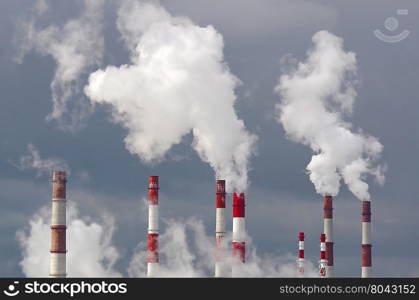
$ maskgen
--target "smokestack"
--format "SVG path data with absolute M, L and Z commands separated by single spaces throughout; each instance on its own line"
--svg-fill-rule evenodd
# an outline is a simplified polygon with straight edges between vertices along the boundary
M 367 278 L 371 276 L 372 259 L 371 252 L 371 246 L 372 248 L 371 241 L 371 201 L 362 201 L 362 243 L 361 248 L 362 246 L 361 253 L 361 278 Z
M 158 193 L 159 185 L 158 187 L 159 176 L 149 176 L 149 188 L 148 186 L 149 193 L 149 218 L 148 233 L 147 264 L 147 276 L 152 277 L 156 276 L 159 263 L 158 242 L 159 231 L 158 224 L 159 213 L 158 198 Z
M 52 278 L 66 278 L 66 200 L 66 181 L 67 183 L 66 173 L 62 171 L 52 171 L 52 209 L 51 232 L 50 266 L 49 276 Z
M 245 263 L 245 240 L 246 236 L 245 227 L 245 194 L 243 193 L 237 194 L 239 193 L 233 193 L 233 231 L 232 250 L 233 258 L 238 256 L 240 263 Z M 234 275 L 234 266 L 233 268 L 233 277 Z
M 326 273 L 326 277 L 333 277 L 333 267 L 334 263 L 333 254 L 333 245 L 334 247 L 333 238 L 333 198 L 329 195 L 324 195 L 324 232 L 326 236 L 326 256 L 327 262 Z
M 326 270 L 327 265 L 326 252 L 326 236 L 323 232 L 320 236 L 320 254 L 319 269 L 319 273 L 320 277 L 327 277 Z
M 216 238 L 215 261 L 215 277 L 226 277 L 228 276 L 225 263 L 226 245 L 225 239 L 226 231 L 226 212 L 225 199 L 226 195 L 225 188 L 225 180 L 217 180 L 216 183 Z
M 304 232 L 299 232 L 298 239 L 299 237 L 298 249 L 297 268 L 298 275 L 301 277 L 304 276 L 305 268 L 305 264 L 304 245 L 304 239 L 305 237 Z

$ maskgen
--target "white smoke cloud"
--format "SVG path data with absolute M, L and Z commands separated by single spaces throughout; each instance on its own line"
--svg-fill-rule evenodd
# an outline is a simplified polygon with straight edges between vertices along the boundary
M 329 194 L 333 196 L 339 193 L 341 178 L 352 192 L 359 200 L 370 200 L 368 185 L 365 181 L 368 174 L 376 178 L 379 183 L 383 184 L 385 167 L 373 165 L 381 155 L 384 146 L 374 137 L 366 134 L 359 130 L 355 133 L 350 123 L 344 121 L 344 117 L 351 114 L 356 95 L 354 86 L 356 71 L 356 58 L 354 53 L 344 51 L 342 39 L 326 31 L 319 31 L 312 38 L 314 45 L 312 49 L 308 51 L 306 60 L 301 62 L 290 71 L 280 77 L 275 90 L 281 97 L 281 103 L 276 105 L 278 120 L 284 128 L 288 137 L 295 141 L 311 147 L 315 153 L 307 167 L 310 178 L 319 194 Z
M 99 223 L 80 218 L 76 207 L 74 203 L 70 203 L 67 212 L 68 227 L 67 228 L 67 272 L 69 277 L 120 277 L 121 275 L 118 271 L 114 270 L 114 265 L 119 256 L 118 252 L 112 244 L 112 238 L 115 228 L 113 219 L 110 215 L 103 216 L 103 222 Z M 21 230 L 17 232 L 17 237 L 22 249 L 23 258 L 20 263 L 24 275 L 28 277 L 48 277 L 49 273 L 49 262 L 50 256 L 49 252 L 50 240 L 50 207 L 45 207 L 34 215 L 29 222 L 30 227 L 29 231 Z
M 127 149 L 133 154 L 137 155 L 145 162 L 154 162 L 162 160 L 173 145 L 179 144 L 184 136 L 192 132 L 194 139 L 192 145 L 203 161 L 209 163 L 214 170 L 217 178 L 227 179 L 229 190 L 245 191 L 248 184 L 249 159 L 255 148 L 256 136 L 247 132 L 243 121 L 239 119 L 234 109 L 236 97 L 234 90 L 240 82 L 230 71 L 223 59 L 223 38 L 212 26 L 202 27 L 193 24 L 191 20 L 183 17 L 173 17 L 157 2 L 142 2 L 130 0 L 122 2 L 118 14 L 117 25 L 127 46 L 131 52 L 131 64 L 119 66 L 109 66 L 90 75 L 89 82 L 85 89 L 85 93 L 93 103 L 111 104 L 113 115 L 113 120 L 126 128 L 129 132 L 124 141 Z
M 167 229 L 159 238 L 159 248 L 160 262 L 157 277 L 214 277 L 214 247 L 215 237 L 211 237 L 206 235 L 204 226 L 202 221 L 195 218 L 190 218 L 184 221 L 180 220 L 169 220 L 167 223 Z M 241 277 L 296 277 L 296 257 L 290 254 L 284 255 L 268 255 L 260 257 L 257 252 L 250 237 L 247 237 L 246 248 L 247 246 L 246 263 L 240 266 L 232 256 L 230 251 L 226 253 L 225 260 L 226 265 L 229 269 L 234 265 L 237 271 L 235 275 Z M 147 246 L 145 242 L 140 242 L 137 248 L 137 252 L 133 256 L 128 269 L 128 275 L 132 277 L 145 277 L 147 273 L 147 265 L 146 261 L 147 254 L 146 250 Z M 305 277 L 317 277 L 317 270 L 311 262 L 307 259 Z M 227 236 L 226 241 L 229 245 L 231 242 L 231 237 Z
M 70 174 L 70 169 L 66 162 L 61 159 L 57 158 L 42 158 L 37 148 L 32 144 L 28 144 L 27 147 L 29 153 L 21 157 L 17 163 L 11 163 L 16 167 L 21 170 L 28 170 L 32 169 L 37 171 L 37 177 L 45 174 L 50 175 L 52 171 L 56 170 L 59 171 L 64 171 L 68 174 Z
M 42 55 L 53 57 L 57 66 L 50 86 L 52 91 L 53 109 L 47 117 L 48 121 L 55 120 L 62 129 L 76 130 L 82 126 L 83 122 L 90 113 L 91 109 L 89 102 L 84 99 L 81 89 L 83 85 L 82 78 L 91 68 L 100 64 L 104 48 L 102 19 L 103 15 L 103 0 L 91 1 L 85 0 L 79 17 L 68 21 L 61 27 L 54 25 L 43 28 L 38 28 L 37 21 L 49 8 L 46 0 L 38 2 L 31 11 L 32 15 L 19 23 L 17 40 L 19 45 L 19 52 L 16 60 L 21 63 L 25 55 L 34 50 Z

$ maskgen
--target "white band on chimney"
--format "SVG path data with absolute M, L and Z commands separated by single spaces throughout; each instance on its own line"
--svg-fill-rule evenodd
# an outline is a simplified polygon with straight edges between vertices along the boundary
M 361 277 L 363 278 L 367 278 L 371 277 L 372 272 L 371 271 L 371 267 L 361 267 Z
M 147 267 L 147 277 L 156 277 L 158 273 L 159 263 L 155 262 L 148 262 Z
M 304 241 L 299 241 L 299 250 L 304 250 Z
M 245 242 L 246 238 L 245 223 L 245 218 L 239 217 L 234 217 L 233 220 L 233 242 Z
M 326 242 L 333 242 L 333 219 L 324 218 L 324 231 L 326 235 Z
M 149 224 L 148 233 L 158 233 L 159 229 L 159 206 L 157 205 L 151 205 L 150 203 L 149 208 Z
M 51 224 L 54 225 L 66 225 L 66 200 L 64 199 L 53 199 L 52 204 L 52 209 Z
M 66 254 L 64 253 L 50 253 L 50 273 L 49 277 L 54 278 L 59 278 L 66 277 L 66 268 L 65 270 L 66 262 Z
M 224 208 L 216 208 L 216 236 L 225 236 L 226 232 L 226 209 Z
M 371 223 L 369 222 L 362 222 L 362 244 L 371 244 Z

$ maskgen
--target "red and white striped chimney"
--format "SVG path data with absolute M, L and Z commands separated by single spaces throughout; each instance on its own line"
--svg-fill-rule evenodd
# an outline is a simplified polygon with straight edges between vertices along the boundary
M 297 272 L 300 277 L 304 276 L 305 268 L 305 262 L 304 243 L 304 239 L 305 237 L 304 232 L 299 232 L 298 238 L 299 240 L 298 245 L 298 249 L 297 268 Z
M 323 208 L 324 210 L 324 232 L 326 236 L 326 256 L 327 262 L 326 273 L 326 277 L 333 277 L 333 268 L 334 264 L 333 253 L 333 245 L 334 247 L 333 238 L 333 198 L 329 195 L 325 195 L 324 198 Z
M 50 266 L 49 276 L 53 278 L 62 278 L 66 277 L 66 225 L 66 181 L 67 183 L 66 173 L 62 171 L 52 171 L 52 209 L 51 232 Z
M 319 269 L 319 273 L 320 277 L 327 277 L 327 271 L 326 266 L 327 268 L 326 249 L 326 236 L 323 232 L 320 236 L 320 254 Z
M 216 236 L 215 259 L 215 277 L 226 277 L 228 276 L 225 259 L 227 246 L 225 241 L 226 229 L 226 209 L 225 200 L 226 196 L 225 185 L 225 180 L 217 180 L 216 183 Z
M 367 278 L 371 276 L 372 261 L 371 248 L 372 247 L 371 242 L 371 201 L 362 201 L 362 229 L 361 262 L 361 274 L 362 278 Z
M 233 257 L 237 257 L 240 263 L 245 263 L 245 241 L 246 237 L 245 224 L 245 193 L 233 193 L 233 232 L 232 247 L 232 251 Z M 235 275 L 234 264 L 233 265 L 233 276 Z
M 149 176 L 149 188 L 148 186 L 149 193 L 149 216 L 148 235 L 147 264 L 147 277 L 153 277 L 157 275 L 159 262 L 158 244 L 159 228 L 159 213 L 158 192 L 159 186 L 158 184 L 159 180 L 159 176 Z

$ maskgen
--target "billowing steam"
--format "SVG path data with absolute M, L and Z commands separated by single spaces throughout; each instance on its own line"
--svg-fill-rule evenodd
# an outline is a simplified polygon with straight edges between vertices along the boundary
M 213 277 L 214 267 L 214 237 L 206 235 L 204 226 L 201 220 L 194 218 L 190 218 L 186 220 L 168 220 L 166 230 L 159 238 L 159 254 L 160 258 L 159 271 L 156 277 Z M 297 277 L 296 268 L 295 255 L 288 254 L 280 256 L 272 255 L 267 255 L 262 257 L 258 255 L 250 237 L 247 237 L 246 247 L 248 252 L 245 264 L 238 264 L 237 259 L 233 259 L 230 252 L 226 253 L 225 261 L 227 266 L 231 268 L 234 264 L 236 270 L 234 275 L 242 277 Z M 138 251 L 134 254 L 128 269 L 128 275 L 132 277 L 142 277 L 146 276 L 147 270 L 147 262 L 146 243 L 142 242 L 137 247 Z M 308 260 L 306 260 L 305 271 L 305 277 L 317 277 L 317 271 L 313 264 Z M 227 237 L 231 243 L 231 237 Z
M 21 170 L 36 170 L 38 177 L 45 174 L 50 175 L 52 171 L 57 170 L 61 171 L 65 171 L 69 176 L 70 172 L 70 168 L 66 162 L 59 158 L 42 158 L 40 153 L 36 147 L 32 144 L 27 145 L 28 150 L 28 154 L 21 157 L 17 163 L 11 163 L 16 167 Z
M 107 215 L 103 217 L 103 221 L 101 224 L 83 219 L 79 217 L 77 208 L 74 203 L 70 202 L 67 212 L 68 223 L 67 238 L 68 251 L 67 258 L 70 263 L 67 264 L 68 277 L 121 277 L 120 273 L 114 270 L 114 265 L 119 256 L 118 252 L 112 244 L 112 238 L 115 228 L 113 218 Z M 45 207 L 31 218 L 29 231 L 20 230 L 17 235 L 22 250 L 23 258 L 20 263 L 24 275 L 28 277 L 47 277 L 49 274 L 49 261 L 50 257 L 49 253 L 50 239 L 50 207 Z
M 93 1 L 85 0 L 81 15 L 75 19 L 71 19 L 61 27 L 53 25 L 43 28 L 38 28 L 37 19 L 49 9 L 46 1 L 38 1 L 30 16 L 20 23 L 18 34 L 19 53 L 16 61 L 21 62 L 26 54 L 33 50 L 43 55 L 53 57 L 57 66 L 50 86 L 52 92 L 53 108 L 51 113 L 47 116 L 47 121 L 56 120 L 62 129 L 77 130 L 91 111 L 89 102 L 85 100 L 81 91 L 83 85 L 82 76 L 101 62 L 104 45 L 102 20 L 103 14 L 102 8 L 103 0 Z
M 117 25 L 131 53 L 131 64 L 119 66 L 110 66 L 91 74 L 85 92 L 92 102 L 109 104 L 112 109 L 114 121 L 125 127 L 128 131 L 125 141 L 126 148 L 146 162 L 161 161 L 172 146 L 181 142 L 183 137 L 192 132 L 193 136 L 193 146 L 202 160 L 210 164 L 218 177 L 228 180 L 228 187 L 234 190 L 244 191 L 248 184 L 249 159 L 254 150 L 256 136 L 247 132 L 243 121 L 239 119 L 234 109 L 236 97 L 234 90 L 240 82 L 230 71 L 223 59 L 223 38 L 212 26 L 200 27 L 183 17 L 173 17 L 156 2 L 140 2 L 131 0 L 122 2 L 118 15 Z
M 344 117 L 351 114 L 356 95 L 354 87 L 354 78 L 356 74 L 356 58 L 354 53 L 344 51 L 342 39 L 326 31 L 319 31 L 312 37 L 314 47 L 308 51 L 306 61 L 300 63 L 288 73 L 281 76 L 275 90 L 281 97 L 281 103 L 276 105 L 278 120 L 284 128 L 289 138 L 297 142 L 310 146 L 315 153 L 307 167 L 310 178 L 319 194 L 329 194 L 333 196 L 339 192 L 341 178 L 345 182 L 352 193 L 361 200 L 370 200 L 368 185 L 365 181 L 367 175 L 373 175 L 381 185 L 384 180 L 384 166 L 374 166 L 374 162 L 380 157 L 383 147 L 381 143 L 375 137 L 367 135 L 360 130 L 355 133 L 350 123 L 344 121 Z

